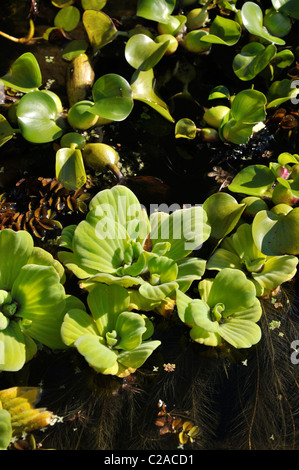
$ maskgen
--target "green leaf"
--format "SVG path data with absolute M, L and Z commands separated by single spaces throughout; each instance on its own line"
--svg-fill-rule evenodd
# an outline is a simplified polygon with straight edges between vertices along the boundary
M 220 325 L 219 332 L 222 338 L 223 338 L 235 348 L 249 348 L 253 345 L 257 344 L 261 338 L 261 330 L 259 326 L 251 321 L 248 321 L 241 319 L 234 318 L 229 321 L 225 323 Z
M 179 289 L 183 292 L 187 291 L 191 285 L 194 280 L 200 280 L 204 273 L 206 265 L 206 261 L 199 258 L 189 257 L 177 261 L 176 263 L 178 267 L 178 271 L 176 281 L 179 285 Z
M 245 274 L 241 271 L 229 268 L 225 268 L 218 273 L 214 279 L 207 298 L 205 298 L 201 295 L 203 300 L 207 302 L 211 308 L 220 303 L 225 305 L 225 309 L 221 316 L 228 317 L 236 312 L 246 310 L 252 306 L 256 297 L 256 293 L 255 288 L 251 281 L 247 279 Z M 207 281 L 203 280 L 199 284 L 200 293 L 202 294 L 202 285 Z
M 19 303 L 19 308 L 15 316 L 23 320 L 31 322 L 30 327 L 26 329 L 26 333 L 34 339 L 51 348 L 58 349 L 64 347 L 60 337 L 60 328 L 65 310 L 65 292 L 54 268 L 49 266 L 28 265 L 22 267 L 12 287 L 12 298 Z
M 256 90 L 252 89 L 246 89 L 248 90 L 243 90 L 236 95 L 232 103 L 231 110 L 231 114 L 233 118 L 237 121 L 241 121 L 245 124 L 252 124 L 257 123 L 264 120 L 266 116 L 265 107 L 267 102 L 266 98 L 264 94 Z
M 293 52 L 287 49 L 281 51 L 279 51 L 271 61 L 271 65 L 272 65 L 281 69 L 291 66 L 295 59 Z
M 0 409 L 0 450 L 6 450 L 10 443 L 12 436 L 12 431 L 11 418 L 10 414 L 7 410 L 3 409 Z
M 113 22 L 110 17 L 101 11 L 95 10 L 86 10 L 83 14 L 82 21 L 89 39 L 90 44 L 93 49 L 94 54 L 102 48 L 109 43 L 113 41 L 117 34 L 117 30 Z
M 161 342 L 157 340 L 153 341 L 148 341 L 144 342 L 132 351 L 121 351 L 118 357 L 118 362 L 126 367 L 130 367 L 136 369 L 142 366 L 147 359 L 153 352 L 153 351 L 160 346 Z
M 11 291 L 14 282 L 19 273 L 21 268 L 26 265 L 33 251 L 33 240 L 30 234 L 25 231 L 16 232 L 10 229 L 5 229 L 0 232 L 0 253 L 5 253 L 6 255 L 0 257 L 0 289 Z
M 76 28 L 80 20 L 81 15 L 79 9 L 73 6 L 67 6 L 63 8 L 56 14 L 56 15 L 54 19 L 54 26 L 62 29 L 68 32 L 71 31 Z
M 163 284 L 157 285 L 155 286 L 148 283 L 143 283 L 139 288 L 139 292 L 141 295 L 147 299 L 154 300 L 152 301 L 162 300 L 169 296 L 173 295 L 175 291 L 178 286 L 178 283 L 174 282 L 166 282 Z
M 1 77 L 1 81 L 8 87 L 26 93 L 33 90 L 37 90 L 41 86 L 42 82 L 42 78 L 41 73 L 38 62 L 33 54 L 29 52 L 26 52 L 16 59 L 13 63 L 8 73 Z
M 56 153 L 56 177 L 61 184 L 66 188 L 72 190 L 76 190 L 81 188 L 85 184 L 86 180 L 86 174 L 82 156 L 81 150 L 77 149 L 67 148 L 60 148 Z
M 252 273 L 254 279 L 265 289 L 269 290 L 273 290 L 278 286 L 287 281 L 293 278 L 297 271 L 298 258 L 294 256 L 288 255 L 279 256 L 269 257 L 264 265 L 264 267 L 261 272 Z
M 182 138 L 193 139 L 196 137 L 197 133 L 197 128 L 194 122 L 190 119 L 186 118 L 182 118 L 176 123 L 175 130 L 175 138 Z
M 181 321 L 190 327 L 194 326 L 194 320 L 192 315 L 191 306 L 192 299 L 187 295 L 180 290 L 178 288 L 176 291 L 176 303 L 178 314 L 179 317 Z M 208 310 L 209 313 L 210 309 L 209 307 L 206 303 L 199 299 L 196 300 L 203 303 L 203 304 L 202 308 Z
M 83 335 L 76 340 L 75 345 L 79 353 L 83 355 L 88 364 L 98 372 L 105 374 L 106 372 L 110 373 L 110 369 L 116 366 L 117 370 L 117 355 L 114 351 L 103 345 L 100 338 L 96 336 L 90 335 Z
M 125 48 L 125 57 L 128 63 L 134 68 L 140 71 L 147 71 L 153 68 L 161 59 L 164 55 L 170 42 L 168 41 L 162 43 L 158 43 L 153 40 L 148 36 L 144 34 L 134 34 L 127 42 Z
M 153 247 L 158 243 L 165 242 L 165 241 L 170 242 L 171 246 L 169 250 L 164 254 L 170 259 L 177 260 L 186 256 L 203 244 L 209 237 L 211 229 L 207 222 L 207 217 L 206 213 L 201 206 L 194 206 L 192 207 L 174 211 L 171 215 L 164 213 L 161 218 L 158 213 L 151 214 L 151 239 Z
M 242 264 L 239 256 L 235 253 L 221 247 L 215 251 L 209 259 L 207 263 L 207 269 L 216 270 L 221 270 L 225 268 L 230 268 L 242 270 Z
M 138 347 L 142 342 L 142 337 L 146 330 L 145 322 L 143 318 L 140 314 L 132 312 L 123 312 L 118 315 L 116 322 L 115 329 L 120 339 L 116 346 L 117 349 L 121 349 L 130 351 Z
M 228 119 L 226 123 L 224 118 L 219 129 L 219 134 L 221 137 L 221 139 L 239 145 L 246 144 L 251 136 L 252 136 L 254 124 L 248 124 L 241 122 L 243 121 L 238 121 L 234 119 Z
M 68 263 L 73 259 L 74 265 L 83 270 L 82 274 L 82 278 L 84 278 L 95 275 L 99 273 L 108 273 L 113 274 L 123 264 L 124 258 L 124 251 L 129 245 L 129 237 L 125 229 L 119 224 L 108 218 L 103 220 L 93 217 L 92 223 L 85 221 L 80 222 L 74 234 L 73 245 L 74 255 L 68 252 L 66 258 Z M 77 277 L 81 277 L 80 273 L 76 273 Z
M 88 305 L 97 326 L 100 335 L 104 337 L 108 331 L 111 331 L 116 328 L 116 319 L 120 313 L 128 310 L 130 302 L 130 297 L 126 289 L 118 285 L 109 285 L 99 284 L 94 287 L 88 295 Z
M 250 165 L 242 169 L 235 177 L 232 182 L 228 187 L 230 191 L 248 195 L 257 196 L 261 196 L 265 195 L 275 182 L 275 177 L 272 172 L 267 166 L 263 165 Z
M 1 114 L 0 115 L 0 147 L 3 145 L 12 138 L 15 132 L 5 117 Z
M 265 47 L 261 43 L 255 42 L 251 42 L 243 47 L 240 53 L 237 54 L 234 59 L 232 65 L 233 65 L 233 69 L 238 78 L 244 81 L 252 80 L 256 76 L 265 68 L 276 55 L 276 47 L 272 44 Z
M 176 4 L 175 0 L 138 0 L 137 9 L 137 15 L 146 19 L 162 23 L 167 23 L 170 16 L 174 9 Z
M 84 335 L 93 335 L 98 336 L 98 332 L 96 328 L 95 324 L 90 315 L 87 314 L 86 311 L 79 309 L 70 309 L 64 317 L 63 322 L 61 328 L 61 336 L 64 343 L 68 346 L 73 347 L 76 340 Z
M 282 80 L 273 82 L 270 86 L 268 90 L 267 97 L 268 105 L 267 103 L 267 108 L 276 107 L 289 100 L 296 97 L 298 93 L 298 89 L 292 85 L 292 81 L 288 79 L 284 79 Z
M 92 92 L 94 103 L 94 107 L 90 109 L 90 112 L 98 115 L 106 119 L 117 121 L 121 121 L 127 118 L 133 108 L 133 93 L 130 84 L 122 77 L 116 74 L 107 74 L 97 79 L 93 86 Z
M 252 226 L 252 232 L 254 241 L 259 250 L 266 255 L 272 256 L 288 254 L 293 255 L 299 255 L 299 240 L 298 236 L 299 224 L 299 208 L 295 208 L 285 215 L 277 215 L 270 211 L 260 211 L 254 218 Z
M 201 38 L 201 41 L 214 44 L 220 44 L 230 46 L 235 45 L 238 41 L 241 35 L 241 29 L 240 25 L 236 22 L 230 19 L 217 15 L 213 21 L 210 27 L 209 34 L 205 35 Z
M 208 219 L 208 223 L 211 227 L 211 238 L 221 239 L 231 232 L 237 224 L 246 206 L 245 204 L 239 204 L 235 198 L 228 194 L 219 192 L 208 197 L 203 204 L 203 209 L 206 211 Z
M 299 19 L 299 8 L 297 0 L 272 0 L 272 2 L 273 6 L 276 10 L 281 11 L 296 19 Z
M 149 220 L 145 208 L 141 206 L 140 202 L 133 192 L 128 188 L 121 185 L 117 185 L 110 189 L 104 190 L 95 195 L 90 202 L 89 208 L 92 219 L 95 215 L 99 219 L 106 218 L 107 220 L 111 218 L 123 226 L 129 234 L 131 239 L 138 241 L 141 241 L 145 239 L 149 232 Z M 137 227 L 135 222 L 138 222 Z M 88 213 L 87 218 L 88 220 L 89 215 Z
M 85 39 L 81 39 L 79 40 L 73 40 L 68 43 L 64 48 L 63 51 L 62 56 L 64 60 L 71 61 L 81 54 L 85 53 L 88 47 L 88 43 Z
M 146 71 L 136 71 L 133 75 L 131 79 L 131 85 L 133 93 L 133 99 L 144 102 L 151 107 L 169 121 L 174 123 L 174 120 L 170 113 L 167 104 L 155 93 L 154 87 L 155 79 L 153 69 Z
M 211 91 L 208 97 L 209 100 L 222 98 L 226 98 L 229 99 L 230 97 L 230 92 L 227 87 L 220 85 L 215 87 L 211 90 Z
M 46 143 L 58 139 L 63 133 L 64 124 L 59 119 L 59 110 L 57 106 L 57 103 L 52 96 L 44 91 L 33 91 L 22 97 L 18 104 L 16 112 L 17 112 L 18 123 L 24 138 L 30 142 L 35 143 Z
M 242 6 L 241 13 L 242 21 L 244 26 L 249 32 L 251 34 L 259 37 L 269 42 L 280 45 L 284 45 L 285 41 L 278 37 L 273 36 L 264 28 L 263 23 L 263 13 L 261 9 L 258 4 L 248 1 Z
M 25 342 L 24 336 L 19 326 L 15 321 L 11 321 L 5 330 L 0 331 L 0 342 L 1 346 L 0 365 L 0 371 L 6 371 L 13 372 L 18 371 L 22 368 L 25 363 L 26 359 L 26 355 Z M 4 352 L 4 358 L 3 355 L 3 350 Z

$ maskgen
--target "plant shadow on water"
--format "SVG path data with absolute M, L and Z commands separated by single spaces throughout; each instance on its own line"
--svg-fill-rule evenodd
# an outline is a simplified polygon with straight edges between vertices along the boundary
M 148 1 L 90 1 L 56 2 L 13 1 L 4 7 L 0 30 L 15 38 L 27 37 L 29 18 L 35 23 L 34 40 L 22 43 L 0 36 L 1 51 L 0 76 L 7 80 L 1 105 L 0 138 L 0 233 L 4 233 L 0 248 L 18 255 L 17 241 L 5 229 L 29 232 L 36 248 L 19 268 L 26 274 L 30 260 L 46 272 L 53 268 L 59 273 L 61 285 L 58 290 L 69 309 L 55 312 L 56 324 L 49 323 L 50 332 L 46 334 L 36 311 L 28 310 L 26 286 L 17 301 L 25 306 L 16 315 L 6 314 L 10 287 L 0 285 L 0 339 L 9 347 L 9 336 L 19 345 L 13 324 L 18 324 L 24 336 L 22 354 L 28 358 L 19 370 L 6 368 L 0 374 L 0 390 L 16 387 L 40 387 L 42 391 L 38 405 L 56 415 L 51 427 L 15 430 L 16 439 L 8 440 L 10 449 L 32 444 L 27 435 L 33 433 L 36 449 L 81 450 L 298 450 L 299 370 L 292 342 L 299 341 L 297 256 L 298 252 L 298 106 L 292 104 L 290 77 L 298 77 L 297 10 L 283 10 L 279 13 L 293 28 L 282 36 L 292 51 L 290 58 L 267 15 L 271 41 L 265 29 L 251 23 L 252 14 L 272 8 L 272 2 L 261 2 L 261 8 L 253 2 L 199 2 L 211 18 L 193 29 L 201 36 L 187 48 L 190 20 L 177 31 L 178 49 L 168 56 L 165 43 L 151 40 L 172 26 L 152 18 Z M 198 250 L 188 251 L 173 239 L 151 238 L 153 226 L 163 224 L 152 212 L 154 206 L 203 206 Z M 77 100 L 94 111 L 82 113 L 75 125 L 71 125 L 67 78 L 71 60 L 62 55 L 72 42 L 86 40 L 85 50 L 92 58 L 95 82 L 83 86 L 84 98 Z M 96 210 L 107 202 L 123 216 L 115 200 L 118 193 L 147 210 L 119 224 L 125 241 L 100 243 L 95 227 L 102 222 Z M 43 109 L 59 136 L 37 143 L 36 118 L 29 115 L 34 108 Z M 73 5 L 86 21 L 69 30 L 62 27 L 56 15 Z M 108 43 L 98 45 L 87 26 L 88 14 L 101 15 Z M 180 22 L 198 2 L 154 2 L 175 9 L 166 15 Z M 30 52 L 33 85 L 27 89 L 13 67 L 17 59 L 22 72 L 26 70 L 24 54 Z M 86 155 L 87 143 L 105 144 L 118 153 L 113 157 L 93 152 L 89 161 Z M 146 222 L 146 235 L 134 238 L 130 222 Z M 225 107 L 225 114 L 217 124 L 209 119 L 209 109 Z M 291 191 L 291 197 L 277 195 L 278 184 Z M 256 212 L 246 195 L 265 205 Z M 241 10 L 247 29 L 235 21 Z M 72 61 L 82 54 L 75 54 L 78 43 L 70 51 Z M 94 124 L 80 127 L 86 116 Z M 108 229 L 113 229 L 115 221 L 108 217 Z M 55 336 L 60 322 L 62 339 Z M 167 218 L 174 224 L 176 210 Z M 97 299 L 98 286 L 106 286 Z M 260 70 L 261 56 L 267 66 Z M 142 47 L 144 58 L 137 53 Z

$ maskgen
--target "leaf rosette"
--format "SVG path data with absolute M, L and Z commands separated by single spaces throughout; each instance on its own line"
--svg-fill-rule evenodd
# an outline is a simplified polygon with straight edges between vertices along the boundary
M 261 338 L 261 331 L 258 322 L 262 312 L 260 303 L 256 296 L 255 287 L 242 271 L 229 268 L 225 268 L 218 273 L 214 279 L 207 279 L 200 281 L 198 286 L 200 298 L 192 299 L 187 295 L 178 290 L 177 293 L 177 306 L 179 318 L 190 328 L 190 336 L 193 341 L 203 345 L 216 347 L 226 342 L 238 349 L 243 348 L 249 348 L 259 342 Z
M 256 292 L 257 296 L 263 296 L 268 295 L 279 286 L 293 278 L 296 273 L 298 261 L 297 257 L 292 255 L 268 256 L 262 253 L 257 247 L 254 242 L 251 225 L 244 223 L 238 228 L 234 234 L 224 240 L 207 262 L 207 269 L 222 271 L 221 270 L 227 268 L 237 269 L 243 271 L 256 287 Z
M 53 258 L 51 254 L 40 248 L 34 247 L 31 235 L 24 231 L 15 232 L 10 229 L 5 229 L 0 232 L 0 345 L 0 370 L 7 371 L 16 371 L 21 369 L 25 363 L 31 359 L 37 352 L 37 342 L 54 349 L 66 348 L 60 337 L 60 327 L 63 317 L 67 298 L 63 285 L 64 270 L 61 264 Z
M 195 279 L 201 279 L 205 269 L 205 261 L 199 258 L 187 257 L 209 237 L 211 229 L 207 222 L 206 212 L 199 206 L 175 211 L 171 214 L 164 212 L 153 212 L 149 217 L 132 191 L 123 186 L 116 186 L 111 189 L 101 191 L 91 201 L 86 219 L 77 225 L 64 228 L 61 239 L 61 246 L 68 250 L 59 252 L 59 260 L 80 279 L 80 286 L 90 290 L 98 283 L 117 284 L 132 290 L 136 307 L 142 304 L 142 309 L 149 310 L 168 297 L 174 297 L 177 288 L 187 290 Z
M 153 332 L 153 325 L 148 318 L 135 312 L 129 311 L 130 305 L 130 297 L 126 289 L 120 286 L 99 284 L 88 294 L 87 301 L 91 315 L 82 309 L 71 309 L 66 313 L 61 329 L 62 338 L 67 346 L 76 348 L 94 370 L 105 375 L 113 375 L 125 377 L 143 365 L 146 360 L 161 343 L 157 340 L 148 340 Z

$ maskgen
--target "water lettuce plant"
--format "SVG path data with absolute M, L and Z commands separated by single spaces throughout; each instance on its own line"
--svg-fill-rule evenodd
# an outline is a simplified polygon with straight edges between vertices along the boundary
M 87 218 L 76 226 L 66 227 L 62 233 L 60 245 L 67 250 L 58 253 L 60 261 L 80 279 L 80 285 L 90 290 L 98 283 L 117 284 L 131 289 L 132 301 L 136 307 L 148 310 L 160 305 L 168 298 L 174 298 L 177 287 L 184 291 L 189 288 L 194 279 L 200 279 L 205 269 L 205 260 L 187 256 L 203 244 L 209 237 L 211 229 L 207 223 L 205 211 L 199 206 L 176 210 L 170 214 L 158 211 L 152 213 L 149 217 L 132 191 L 124 186 L 117 185 L 110 189 L 101 191 L 90 201 Z
M 79 353 L 84 356 L 89 365 L 98 373 L 113 375 L 124 377 L 134 372 L 137 368 L 141 367 L 146 360 L 161 343 L 156 340 L 149 340 L 154 330 L 151 321 L 145 316 L 135 312 L 129 311 L 130 305 L 130 297 L 126 289 L 118 285 L 109 285 L 99 284 L 88 294 L 87 301 L 91 314 L 82 309 L 71 309 L 66 313 L 61 329 L 62 338 L 67 346 L 76 348 Z
M 256 290 L 257 297 L 268 296 L 283 283 L 288 281 L 293 278 L 297 270 L 298 259 L 296 256 L 288 255 L 268 256 L 264 254 L 259 250 L 254 242 L 252 225 L 243 222 L 230 237 L 225 238 L 209 259 L 207 263 L 207 269 L 216 270 L 220 271 L 226 268 L 231 268 L 243 271 L 255 286 Z
M 0 371 L 17 371 L 37 353 L 39 343 L 54 349 L 66 348 L 60 337 L 60 329 L 67 298 L 63 285 L 64 270 L 61 264 L 53 258 L 51 254 L 41 248 L 34 247 L 33 240 L 30 234 L 24 231 L 15 232 L 10 229 L 5 229 L 0 232 L 0 249 L 1 253 L 0 266 L 0 340 L 1 352 Z
M 218 346 L 226 342 L 236 348 L 249 348 L 259 342 L 261 338 L 261 330 L 257 323 L 261 317 L 262 311 L 260 303 L 256 296 L 255 287 L 242 271 L 229 268 L 224 268 L 212 279 L 205 279 L 199 282 L 198 289 L 200 297 L 193 299 L 178 290 L 176 299 L 179 318 L 190 328 L 190 336 L 193 341 L 208 346 Z

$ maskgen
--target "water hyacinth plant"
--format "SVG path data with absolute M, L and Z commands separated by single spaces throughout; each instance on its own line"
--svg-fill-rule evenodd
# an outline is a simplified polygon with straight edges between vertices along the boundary
M 186 257 L 209 238 L 211 227 L 207 224 L 205 211 L 199 206 L 174 211 L 171 215 L 165 212 L 153 212 L 149 217 L 132 191 L 126 187 L 117 185 L 111 189 L 100 191 L 91 201 L 86 219 L 77 226 L 70 226 L 63 229 L 60 245 L 68 250 L 59 252 L 59 260 L 80 279 L 80 285 L 90 291 L 98 283 L 117 284 L 130 289 L 133 304 L 138 308 L 148 310 L 161 305 L 167 298 L 174 298 L 176 289 L 187 290 L 195 279 L 200 279 L 205 270 L 205 259 Z
M 0 332 L 1 358 L 0 371 L 17 371 L 36 354 L 38 348 L 37 342 L 54 349 L 66 348 L 60 337 L 60 329 L 67 298 L 62 282 L 64 273 L 63 268 L 59 262 L 53 259 L 51 254 L 40 248 L 34 247 L 31 235 L 26 231 L 15 232 L 10 229 L 5 229 L 0 232 L 0 249 L 1 253 L 0 266 Z

